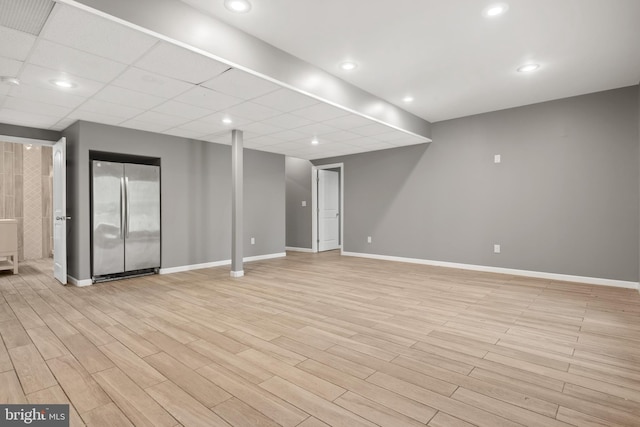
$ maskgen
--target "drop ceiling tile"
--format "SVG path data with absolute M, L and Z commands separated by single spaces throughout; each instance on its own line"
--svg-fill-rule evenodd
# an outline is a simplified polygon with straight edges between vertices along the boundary
M 15 110 L 31 113 L 61 118 L 67 115 L 72 109 L 72 108 L 39 102 L 37 101 L 11 97 L 7 97 L 6 101 L 4 102 L 3 107 Z
M 120 105 L 143 109 L 146 110 L 154 107 L 166 101 L 166 99 L 156 96 L 132 90 L 109 85 L 96 94 L 93 98 L 100 100 Z
M 49 128 L 51 130 L 62 131 L 66 129 L 73 124 L 77 120 L 73 119 L 66 118 L 59 121 L 54 125 Z
M 250 143 L 254 146 L 268 146 L 277 144 L 282 142 L 283 141 L 270 135 L 261 135 L 263 136 L 258 136 L 254 138 L 247 140 L 247 143 L 252 142 Z
M 122 118 L 110 116 L 105 114 L 101 114 L 88 111 L 76 110 L 66 116 L 67 119 L 71 119 L 75 121 L 80 120 L 111 125 L 119 125 L 123 121 Z
M 200 134 L 200 136 L 204 136 L 217 133 L 226 129 L 223 126 L 212 123 L 196 120 L 180 125 L 179 128 L 189 131 L 196 132 Z
M 166 102 L 153 108 L 154 111 L 175 116 L 186 118 L 186 119 L 195 120 L 211 114 L 211 110 L 171 100 Z
M 185 82 L 167 77 L 148 71 L 131 67 L 111 83 L 113 85 L 165 98 L 172 98 L 191 89 L 193 85 Z
M 256 135 L 259 136 L 267 135 L 279 132 L 284 130 L 282 127 L 273 126 L 267 122 L 255 122 L 248 125 L 242 127 L 242 130 L 246 132 L 258 134 Z M 249 139 L 246 137 L 245 135 L 245 139 Z
M 37 44 L 32 54 L 29 58 L 29 63 L 63 72 L 72 75 L 106 83 L 112 80 L 125 70 L 126 65 L 75 49 L 45 40 L 40 40 Z
M 10 95 L 16 98 L 31 100 L 65 107 L 74 108 L 78 106 L 87 100 L 88 98 L 57 90 L 50 89 L 46 89 L 36 86 L 23 83 L 19 86 L 11 88 Z
M 137 120 L 133 119 L 135 120 L 130 120 L 120 123 L 119 126 L 140 130 L 145 131 L 152 132 L 161 133 L 171 127 L 162 124 L 146 122 Z
M 348 141 L 349 145 L 357 146 L 361 146 L 364 147 L 369 145 L 373 143 L 381 143 L 381 142 L 370 137 L 358 137 L 360 138 L 352 139 Z
M 52 89 L 61 93 L 67 93 L 79 96 L 89 97 L 94 94 L 102 88 L 104 84 L 96 81 L 69 75 L 65 73 L 47 68 L 34 65 L 27 65 L 20 75 L 21 82 L 25 84 L 37 86 L 47 89 Z M 69 89 L 58 88 L 53 85 L 50 80 L 64 79 L 72 82 L 77 86 Z
M 349 130 L 360 127 L 365 126 L 372 123 L 372 121 L 363 117 L 353 114 L 348 114 L 348 115 L 328 120 L 323 123 L 338 129 Z
M 59 118 L 50 116 L 15 110 L 7 108 L 2 108 L 0 111 L 0 123 L 4 123 L 9 124 L 39 128 L 48 128 L 54 125 L 58 122 Z
M 244 100 L 209 89 L 197 86 L 196 86 L 175 98 L 174 100 L 208 109 L 212 111 L 219 111 L 240 103 Z
M 339 131 L 323 134 L 323 137 L 333 141 L 346 141 L 360 137 L 360 135 L 350 132 L 342 130 L 339 130 Z
M 223 132 L 206 136 L 202 139 L 205 141 L 210 142 L 227 145 L 231 145 L 231 132 L 229 131 L 225 131 Z
M 372 135 L 372 138 L 374 138 L 377 140 L 387 142 L 400 139 L 407 135 L 400 131 L 394 130 L 390 131 L 392 132 L 388 132 Z
M 277 126 L 282 128 L 291 129 L 299 128 L 308 125 L 315 123 L 308 119 L 301 117 L 292 115 L 294 114 L 285 113 L 278 116 L 272 117 L 265 121 L 272 125 Z
M 175 79 L 195 84 L 200 84 L 226 71 L 230 66 L 209 58 L 205 56 L 166 42 L 161 42 L 134 64 L 136 67 Z
M 306 137 L 306 135 L 300 132 L 299 132 L 292 130 L 287 130 L 285 131 L 280 132 L 270 135 L 272 137 L 277 139 L 282 142 L 297 140 L 300 140 Z
M 311 123 L 313 124 L 294 129 L 298 132 L 300 132 L 306 135 L 314 136 L 326 135 L 324 134 L 332 133 L 338 131 L 338 129 L 329 126 L 323 123 Z
M 201 118 L 198 120 L 200 121 L 213 124 L 220 127 L 224 129 L 234 129 L 232 128 L 240 129 L 252 123 L 252 121 L 241 117 L 229 114 L 225 112 L 217 112 Z M 228 118 L 232 119 L 232 123 L 228 124 L 224 123 L 223 120 Z
M 232 69 L 202 84 L 202 86 L 227 94 L 242 98 L 246 100 L 256 98 L 279 89 L 279 85 L 237 69 Z
M 23 61 L 27 58 L 37 38 L 35 36 L 5 27 L 0 26 L 0 40 L 2 41 L 0 44 L 0 57 L 3 57 Z
M 390 141 L 387 143 L 397 146 L 405 146 L 412 145 L 421 144 L 429 142 L 424 138 L 405 134 L 405 135 L 398 139 Z
M 123 63 L 130 64 L 136 60 L 157 43 L 156 39 L 133 29 L 71 6 L 63 5 L 58 3 L 41 34 L 43 38 L 74 48 Z
M 121 118 L 123 120 L 132 118 L 144 112 L 145 110 L 103 101 L 95 99 L 90 99 L 79 107 L 79 110 Z
M 281 114 L 279 111 L 247 101 L 226 109 L 225 112 L 233 116 L 237 116 L 254 121 L 262 121 Z
M 166 134 L 185 138 L 192 139 L 200 139 L 209 133 L 204 133 L 190 130 L 182 128 L 177 127 L 170 129 L 166 130 L 162 133 Z
M 0 57 L 0 76 L 17 76 L 19 71 L 23 64 L 23 62 L 7 58 Z
M 390 132 L 394 130 L 394 129 L 388 126 L 379 123 L 373 122 L 368 125 L 351 129 L 351 132 L 353 132 L 363 136 L 373 136 Z
M 165 129 L 175 127 L 190 121 L 190 120 L 182 117 L 174 116 L 169 115 L 152 111 L 148 111 L 133 118 L 137 121 L 141 121 L 163 125 L 165 126 Z
M 300 94 L 292 90 L 283 88 L 278 90 L 254 99 L 251 101 L 284 112 L 289 112 L 314 105 L 319 104 L 317 100 L 308 96 Z
M 324 121 L 343 116 L 350 114 L 346 111 L 338 108 L 324 103 L 321 103 L 314 105 L 297 110 L 293 111 L 292 114 L 304 117 L 311 120 L 318 121 Z

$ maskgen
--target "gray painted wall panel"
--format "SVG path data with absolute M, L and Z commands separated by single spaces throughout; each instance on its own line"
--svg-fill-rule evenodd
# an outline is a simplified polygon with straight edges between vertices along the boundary
M 285 252 L 285 157 L 277 154 L 245 149 L 244 158 L 244 257 Z M 255 237 L 255 245 L 251 245 L 250 241 L 251 237 Z
M 6 135 L 16 137 L 36 139 L 51 141 L 57 141 L 62 137 L 62 133 L 57 131 L 34 128 L 0 123 L 0 135 Z
M 638 281 L 639 240 L 638 87 L 631 87 L 436 123 L 432 127 L 433 142 L 429 144 L 315 161 L 316 165 L 345 162 L 345 250 L 350 251 L 630 281 Z M 493 254 L 493 243 L 502 245 L 502 254 Z M 502 155 L 502 164 L 493 164 L 494 154 Z M 366 236 L 372 236 L 373 242 L 367 245 Z
M 286 246 L 291 247 L 312 249 L 312 180 L 311 173 L 313 164 L 307 160 L 290 157 L 286 157 Z M 302 201 L 306 201 L 307 207 L 302 207 Z
M 161 158 L 162 212 L 162 268 L 176 267 L 230 259 L 231 235 L 231 154 L 229 146 L 80 121 L 65 132 L 69 138 L 74 155 L 70 157 L 69 169 L 68 200 L 72 199 L 74 221 L 72 223 L 69 263 L 69 274 L 79 279 L 90 278 L 90 226 L 89 151 L 93 150 Z M 251 255 L 284 252 L 284 157 L 276 155 L 247 150 L 245 154 L 252 166 L 261 165 L 245 178 L 245 200 L 250 204 L 265 193 L 273 195 L 282 202 L 267 204 L 262 207 L 262 215 L 245 217 L 245 229 L 261 231 L 268 228 L 267 238 L 260 244 L 253 247 Z M 261 181 L 257 187 L 254 181 Z M 280 181 L 273 178 L 279 175 Z

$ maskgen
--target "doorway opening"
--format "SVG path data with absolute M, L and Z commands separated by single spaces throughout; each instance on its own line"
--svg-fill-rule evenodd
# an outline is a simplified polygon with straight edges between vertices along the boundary
M 0 219 L 16 219 L 18 231 L 17 241 L 18 265 L 31 262 L 49 263 L 53 266 L 55 240 L 54 217 L 54 193 L 58 192 L 54 188 L 54 141 L 42 140 L 0 135 Z M 66 261 L 66 247 L 63 257 Z
M 312 252 L 319 252 L 339 249 L 343 252 L 344 232 L 344 182 L 343 163 L 338 163 L 312 167 Z

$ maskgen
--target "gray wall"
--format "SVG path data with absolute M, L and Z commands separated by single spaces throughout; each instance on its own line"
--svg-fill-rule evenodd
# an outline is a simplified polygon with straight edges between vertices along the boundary
M 312 179 L 311 174 L 312 168 L 312 164 L 307 160 L 290 157 L 286 157 L 286 246 L 289 247 L 312 249 Z M 302 201 L 306 201 L 307 207 L 302 207 Z
M 638 86 L 625 88 L 435 123 L 430 144 L 314 161 L 318 164 L 345 162 L 345 251 L 378 254 L 621 280 L 638 281 L 640 192 L 639 185 Z M 493 254 L 493 244 L 502 245 L 502 254 Z M 502 164 L 493 164 L 494 154 L 502 155 Z M 367 236 L 372 236 L 372 244 L 367 244 Z
M 231 231 L 231 151 L 229 146 L 86 122 L 78 122 L 64 132 L 68 139 L 68 203 L 72 218 L 69 234 L 69 275 L 81 280 L 90 278 L 90 169 L 89 154 L 91 150 L 161 158 L 162 236 L 162 269 L 230 259 Z M 285 241 L 284 208 L 285 190 L 284 179 L 284 156 L 245 150 L 245 223 L 245 256 L 270 254 L 284 252 Z M 249 234 L 256 237 L 256 246 L 249 245 Z
M 5 135 L 24 138 L 39 139 L 41 140 L 56 141 L 62 137 L 61 132 L 51 130 L 47 130 L 28 127 L 0 123 L 0 135 Z

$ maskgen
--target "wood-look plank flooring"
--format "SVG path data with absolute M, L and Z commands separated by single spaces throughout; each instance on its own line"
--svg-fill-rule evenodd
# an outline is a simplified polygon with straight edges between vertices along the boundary
M 110 282 L 83 288 L 59 285 L 52 277 L 51 260 L 24 262 L 18 275 L 0 273 L 0 403 L 71 403 L 71 425 L 108 426 L 364 426 L 640 426 L 640 294 L 633 290 L 352 258 L 332 252 L 319 254 L 289 253 L 286 258 L 250 263 L 243 278 L 230 279 L 227 267 Z

